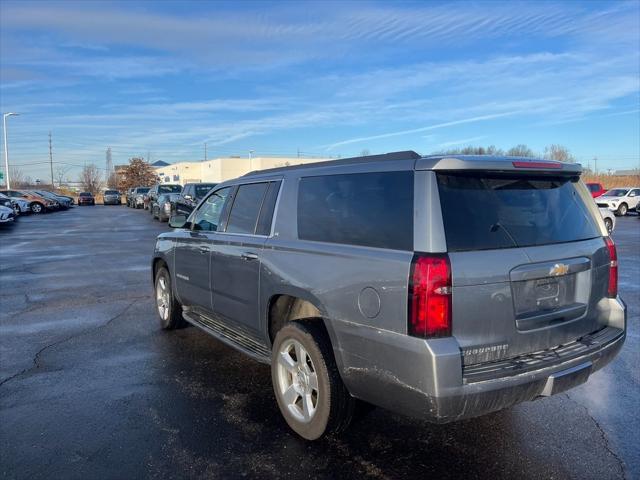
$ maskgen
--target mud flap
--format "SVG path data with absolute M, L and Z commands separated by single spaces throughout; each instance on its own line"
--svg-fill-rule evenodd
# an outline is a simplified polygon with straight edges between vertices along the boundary
M 548 378 L 544 388 L 540 394 L 540 396 L 550 396 L 567 390 L 586 382 L 591 374 L 593 363 L 589 361 L 575 366 L 568 369 L 553 373 Z

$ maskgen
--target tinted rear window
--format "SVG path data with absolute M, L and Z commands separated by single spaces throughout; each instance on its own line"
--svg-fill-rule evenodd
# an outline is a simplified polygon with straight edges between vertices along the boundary
M 600 236 L 600 231 L 596 220 L 585 205 L 585 201 L 592 201 L 590 196 L 584 196 L 576 178 L 562 177 L 539 177 L 516 175 L 455 173 L 457 174 L 437 174 L 446 239 L 449 251 L 480 250 L 532 246 L 583 240 Z
M 592 192 L 596 192 L 600 190 L 600 186 L 597 184 L 587 184 L 588 189 Z
M 300 179 L 298 205 L 298 235 L 300 239 L 383 248 L 402 250 L 413 250 L 413 172 L 405 171 L 308 177 Z
M 233 233 L 254 234 L 259 214 L 268 183 L 256 183 L 252 184 L 242 185 L 238 188 L 227 225 L 226 232 Z
M 114 195 L 119 194 L 119 191 L 113 190 L 107 190 L 106 192 L 105 190 L 105 195 Z
M 162 185 L 158 186 L 158 193 L 180 193 L 182 189 L 183 188 L 179 185 Z
M 150 189 L 151 188 L 137 188 L 135 191 L 138 193 L 143 193 L 141 194 L 148 193 Z
M 83 192 L 78 195 L 80 196 L 85 197 L 89 197 L 93 195 L 92 194 L 88 192 Z

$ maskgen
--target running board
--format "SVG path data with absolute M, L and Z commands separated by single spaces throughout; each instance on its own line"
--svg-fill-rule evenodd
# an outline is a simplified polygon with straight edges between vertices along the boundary
M 191 310 L 183 310 L 182 314 L 184 319 L 188 322 L 202 329 L 222 342 L 238 350 L 252 358 L 262 363 L 271 364 L 271 354 L 270 350 L 260 343 L 240 332 L 227 326 L 220 321 Z

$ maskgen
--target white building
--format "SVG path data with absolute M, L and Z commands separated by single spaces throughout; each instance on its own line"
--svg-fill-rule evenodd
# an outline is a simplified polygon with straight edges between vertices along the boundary
M 206 161 L 194 162 L 179 162 L 155 168 L 161 183 L 176 183 L 180 184 L 206 182 L 217 183 L 241 176 L 251 171 L 330 160 L 326 159 L 293 158 L 283 157 L 255 157 L 251 158 L 229 157 L 224 157 Z

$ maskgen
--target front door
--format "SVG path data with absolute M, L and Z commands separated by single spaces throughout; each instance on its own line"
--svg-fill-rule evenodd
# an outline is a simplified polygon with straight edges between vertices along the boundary
M 212 300 L 210 274 L 211 250 L 213 246 L 214 233 L 217 229 L 225 202 L 231 190 L 228 186 L 215 192 L 191 215 L 190 229 L 182 233 L 176 242 L 175 259 L 175 267 L 176 289 L 181 303 L 186 306 L 197 307 L 210 311 L 212 307 Z

